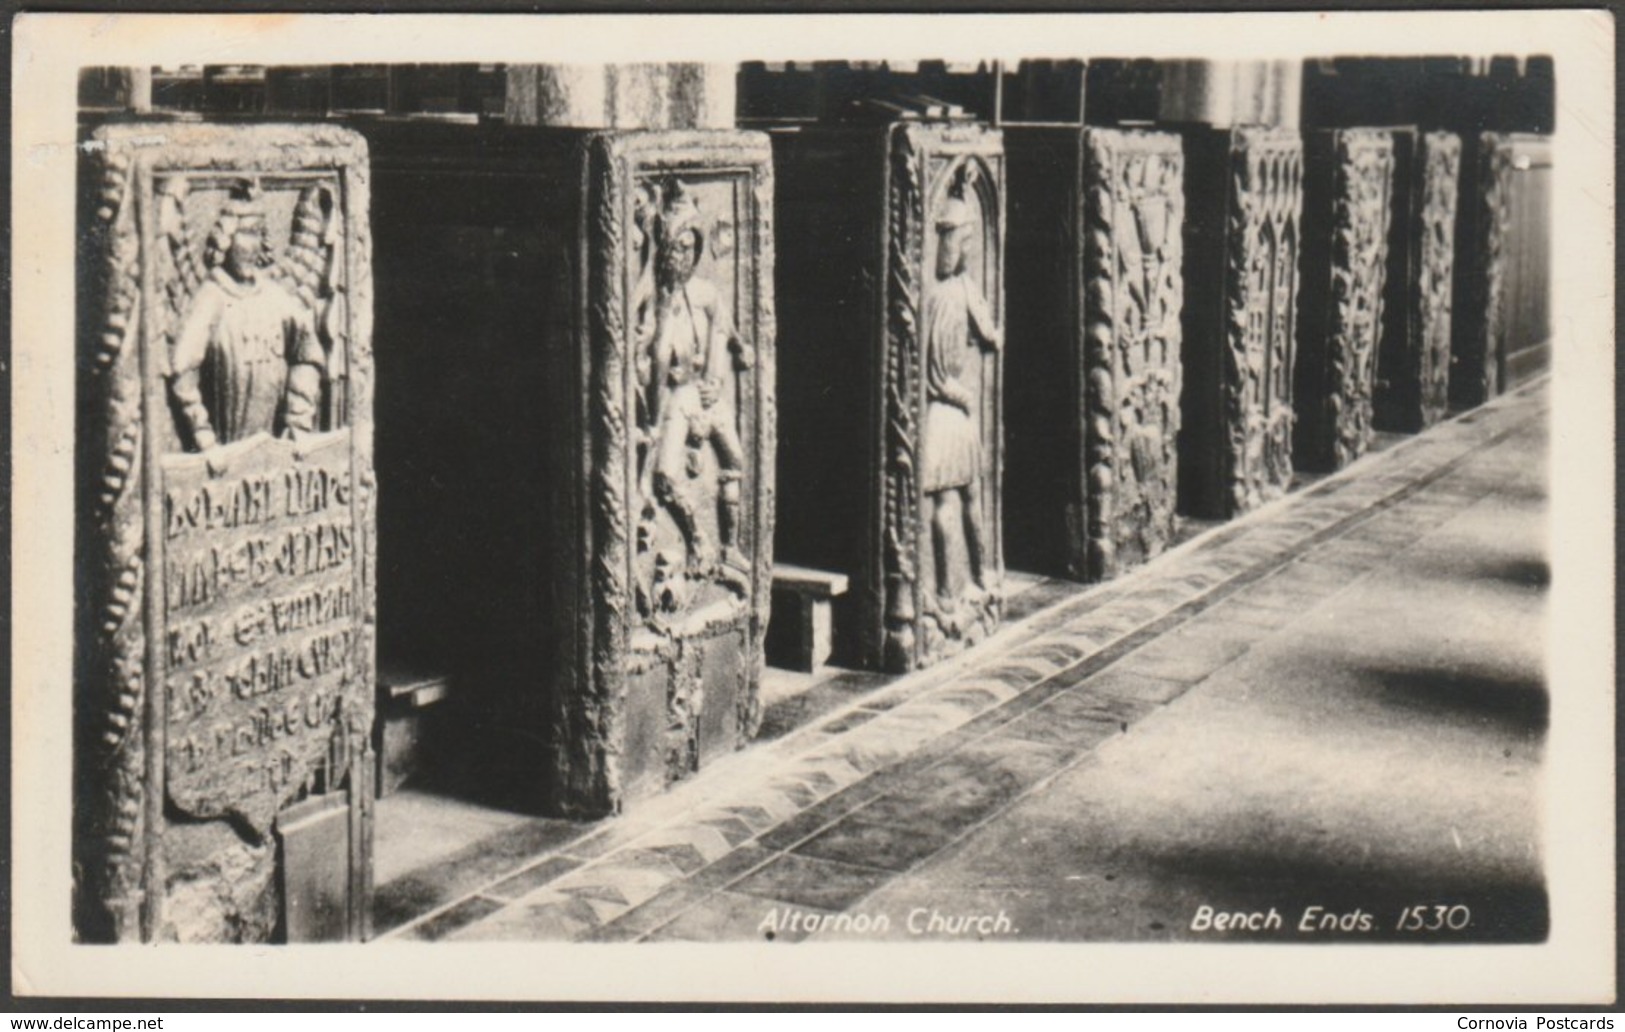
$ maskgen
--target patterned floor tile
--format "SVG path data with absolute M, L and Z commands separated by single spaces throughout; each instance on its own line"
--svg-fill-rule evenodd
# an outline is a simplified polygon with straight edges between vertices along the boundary
M 1049 651 L 1042 642 L 1035 645 L 1029 645 L 1021 648 L 1012 653 L 1010 658 L 1017 664 L 1031 670 L 1036 678 L 1041 678 L 1051 673 L 1061 665 L 1056 659 L 1049 655 Z
M 735 816 L 727 814 L 718 814 L 702 819 L 701 823 L 717 831 L 729 842 L 730 846 L 736 846 L 753 837 L 756 833 L 747 823 Z
M 1078 646 L 1065 642 L 1045 639 L 1042 643 L 1034 648 L 1034 654 L 1040 656 L 1053 666 L 1058 667 L 1068 665 L 1082 657 L 1084 650 Z
M 438 941 L 500 909 L 503 904 L 487 898 L 477 896 L 466 899 L 435 916 L 408 929 L 402 937 L 423 941 Z
M 1154 606 L 1170 608 L 1182 604 L 1195 596 L 1196 591 L 1181 578 L 1178 582 L 1136 586 L 1134 597 L 1137 601 L 1150 604 Z
M 950 684 L 940 689 L 929 692 L 922 696 L 922 701 L 930 701 L 955 707 L 967 715 L 981 711 L 1003 701 L 1008 695 L 983 687 L 959 684 Z
M 1037 679 L 1042 675 L 1037 671 L 1025 665 L 1017 665 L 1005 664 L 991 670 L 978 672 L 979 677 L 1006 685 L 1013 686 L 1019 686 Z
M 820 794 L 807 784 L 794 781 L 779 780 L 772 783 L 771 787 L 791 803 L 798 810 L 803 809 L 810 806 L 818 800 Z
M 550 856 L 485 890 L 484 895 L 504 900 L 517 900 L 554 881 L 563 875 L 581 866 L 581 861 L 568 856 Z
M 799 777 L 809 778 L 820 774 L 834 783 L 833 791 L 839 791 L 859 780 L 865 775 L 845 758 L 840 742 L 825 743 L 802 756 L 791 769 Z
M 860 810 L 856 816 L 865 824 L 882 824 L 892 828 L 919 833 L 926 841 L 947 842 L 1016 796 L 1039 776 L 1038 772 L 1020 769 L 1014 764 L 990 763 L 985 755 L 959 753 L 905 781 L 894 790 Z
M 631 904 L 617 900 L 590 896 L 584 898 L 593 912 L 593 927 L 599 927 L 627 913 L 631 908 Z
M 862 819 L 860 810 L 857 815 L 844 819 L 794 849 L 797 854 L 893 871 L 904 871 L 942 848 L 958 834 L 958 829 L 947 826 L 938 827 L 934 833 L 923 833 L 919 828 L 906 828 L 889 824 L 870 823 Z
M 673 920 L 689 909 L 706 900 L 715 890 L 685 882 L 668 888 L 644 903 L 586 932 L 581 941 L 594 942 L 628 942 L 635 941 Z
M 727 812 L 741 821 L 754 833 L 759 833 L 777 822 L 775 814 L 759 802 L 746 805 L 730 805 L 725 807 Z
M 806 783 L 820 796 L 826 796 L 834 791 L 839 787 L 839 783 L 824 770 L 812 770 L 805 775 Z
M 844 793 L 824 801 L 786 821 L 762 835 L 754 844 L 765 849 L 780 850 L 789 849 L 860 807 L 869 800 L 862 797 L 845 797 Z
M 1117 635 L 1094 631 L 1070 629 L 1055 633 L 1058 638 L 1081 649 L 1085 657 L 1095 654 L 1111 644 Z
M 841 715 L 823 724 L 818 726 L 817 730 L 822 733 L 831 734 L 843 734 L 875 718 L 878 714 L 872 710 L 858 709 Z
M 571 899 L 530 905 L 516 904 L 506 907 L 483 920 L 471 924 L 448 937 L 454 941 L 527 942 L 571 941 L 598 924 L 598 916 L 586 901 Z
M 852 736 L 840 743 L 843 759 L 862 772 L 870 773 L 894 762 L 907 752 L 910 741 L 905 737 L 893 734 L 882 736 L 871 735 L 861 739 Z
M 646 838 L 639 841 L 640 845 L 651 848 L 675 847 L 679 846 L 691 849 L 698 853 L 705 863 L 713 862 L 729 852 L 732 847 L 726 838 L 715 828 L 692 822 L 686 822 L 668 829 L 663 829 Z
M 1128 621 L 1132 628 L 1148 622 L 1162 615 L 1164 608 L 1153 604 L 1149 604 L 1136 599 L 1113 608 L 1119 617 Z
M 624 909 L 632 905 L 623 891 L 617 886 L 606 883 L 595 883 L 590 885 L 558 887 L 555 891 L 569 898 L 585 901 L 589 903 L 595 902 L 604 903 Z
M 708 859 L 694 845 L 683 843 L 647 846 L 630 851 L 629 856 L 635 858 L 644 857 L 665 862 L 680 875 L 686 875 L 706 865 Z
M 1015 684 L 973 678 L 954 683 L 962 687 L 972 687 L 978 690 L 988 692 L 1000 703 L 1016 696 L 1027 689 L 1030 682 Z
M 788 908 L 754 897 L 718 891 L 648 935 L 646 941 L 739 942 L 754 940 L 760 942 L 800 942 L 809 932 L 798 927 L 786 927 L 786 923 L 799 924 L 803 919 L 820 917 L 823 912 L 799 908 Z M 777 923 L 777 929 L 763 926 Z
M 1087 720 L 1102 720 L 1116 724 L 1120 730 L 1124 730 L 1157 708 L 1157 704 L 1134 698 L 1094 691 L 1090 681 L 1082 686 L 1059 694 L 1045 704 L 1048 710 L 1064 719 Z
M 730 885 L 728 891 L 776 902 L 831 911 L 843 910 L 853 905 L 893 876 L 891 872 L 787 852 Z
M 553 885 L 558 893 L 628 907 L 637 905 L 677 879 L 681 875 L 668 865 L 657 867 L 637 864 L 635 858 L 617 855 L 606 862 L 573 872 Z
M 883 729 L 887 732 L 914 740 L 962 723 L 966 715 L 963 709 L 933 697 L 923 697 L 912 701 L 888 714 L 883 725 L 877 725 L 877 730 Z
M 1019 738 L 1025 741 L 1064 746 L 1076 752 L 1091 749 L 1120 732 L 1119 722 L 1101 717 L 1082 717 L 1058 718 L 1054 711 L 1046 707 L 1038 708 L 999 729 L 998 734 L 1003 737 Z

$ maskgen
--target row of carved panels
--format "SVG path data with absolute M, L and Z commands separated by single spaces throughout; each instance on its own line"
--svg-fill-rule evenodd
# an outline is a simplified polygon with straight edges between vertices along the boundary
M 90 190 L 105 271 L 94 287 L 104 322 L 87 341 L 86 382 L 104 407 L 103 452 L 87 437 L 86 457 L 106 490 L 87 514 L 103 666 L 93 679 L 109 726 L 81 761 L 113 774 L 100 811 L 87 806 L 97 889 L 119 923 L 134 920 L 118 900 L 162 898 L 162 861 L 133 849 L 170 821 L 144 785 L 150 748 L 162 751 L 167 805 L 204 821 L 230 818 L 256 849 L 282 805 L 353 767 L 337 753 L 371 722 L 372 683 L 376 536 L 372 513 L 371 270 L 377 260 L 382 338 L 437 386 L 495 423 L 494 454 L 442 448 L 454 467 L 543 471 L 539 496 L 511 510 L 540 518 L 467 597 L 500 600 L 500 581 L 558 586 L 551 603 L 514 596 L 557 635 L 539 653 L 516 653 L 491 634 L 468 643 L 520 671 L 557 671 L 545 698 L 505 680 L 517 729 L 551 743 L 544 781 L 556 810 L 600 814 L 752 734 L 774 540 L 774 436 L 818 435 L 800 378 L 775 376 L 775 327 L 787 358 L 828 355 L 811 311 L 862 301 L 865 283 L 885 285 L 849 369 L 875 371 L 863 394 L 824 400 L 824 419 L 860 428 L 857 452 L 829 448 L 861 495 L 863 660 L 897 670 L 933 663 L 996 627 L 1002 593 L 1006 398 L 1004 344 L 1027 330 L 1006 313 L 1008 237 L 1057 224 L 1056 209 L 1022 207 L 1031 156 L 1071 140 L 1059 254 L 1079 278 L 1061 283 L 1049 306 L 1074 313 L 1060 360 L 1075 408 L 1059 428 L 1079 477 L 1062 512 L 1080 549 L 1070 572 L 1099 578 L 1158 552 L 1171 538 L 1179 474 L 1192 448 L 1211 447 L 1231 511 L 1249 506 L 1289 478 L 1304 159 L 1296 133 L 1261 130 L 1187 136 L 1105 130 L 1048 138 L 976 125 L 904 125 L 781 136 L 777 155 L 754 133 L 557 136 L 569 158 L 540 219 L 515 220 L 455 176 L 435 188 L 398 162 L 378 182 L 380 247 L 369 241 L 368 165 L 358 139 L 340 129 L 186 128 L 158 155 L 137 126 L 103 137 Z M 433 312 L 402 322 L 431 279 L 394 276 L 433 254 L 403 243 L 416 240 L 500 238 L 490 266 L 439 269 L 438 295 L 448 303 L 504 265 L 558 288 L 545 310 Z M 1386 194 L 1353 169 L 1390 171 L 1391 151 L 1369 159 L 1381 134 L 1342 136 L 1338 261 L 1383 265 L 1366 220 L 1381 220 Z M 887 175 L 887 188 L 824 223 L 803 187 L 863 183 L 826 175 L 832 155 Z M 853 281 L 797 280 L 795 261 L 823 257 L 817 237 L 858 240 Z M 1380 287 L 1353 273 L 1345 321 L 1370 336 Z M 1186 224 L 1192 182 L 1227 184 L 1217 224 Z M 567 326 L 570 266 L 586 270 L 580 322 Z M 479 354 L 477 342 L 492 332 L 522 337 L 523 352 Z M 456 364 L 427 342 L 448 332 L 463 344 Z M 1219 362 L 1212 379 L 1191 379 L 1193 350 Z M 532 330 L 563 331 L 533 366 Z M 1181 282 L 1187 267 L 1213 269 L 1216 288 Z M 428 411 L 421 393 L 395 425 L 410 426 Z M 1207 291 L 1217 308 L 1186 304 L 1181 290 Z M 801 241 L 774 270 L 775 238 Z M 473 480 L 463 515 L 487 513 Z M 574 413 L 538 432 L 536 412 Z

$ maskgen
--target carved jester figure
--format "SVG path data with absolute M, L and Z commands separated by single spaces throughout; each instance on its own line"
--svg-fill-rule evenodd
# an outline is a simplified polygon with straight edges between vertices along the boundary
M 316 333 L 310 308 L 268 273 L 275 262 L 256 185 L 245 181 L 234 190 L 208 238 L 204 260 L 208 273 L 196 292 L 175 336 L 171 361 L 170 389 L 179 410 L 182 428 L 192 447 L 203 452 L 261 433 L 291 437 L 316 430 L 322 399 L 325 353 Z
M 646 240 L 654 245 L 653 276 L 640 277 L 642 297 L 638 306 L 638 347 L 645 443 L 640 480 L 644 506 L 639 536 L 652 548 L 656 503 L 665 508 L 683 538 L 684 558 L 657 553 L 650 589 L 652 609 L 670 612 L 681 608 L 685 592 L 676 569 L 685 562 L 687 580 L 717 579 L 743 590 L 750 566 L 739 550 L 741 487 L 744 459 L 732 398 L 734 374 L 752 365 L 717 285 L 695 271 L 708 239 L 698 205 L 681 180 L 671 180 L 662 191 L 646 191 L 639 221 Z M 708 448 L 716 463 L 716 522 L 719 551 L 713 547 L 699 513 L 703 451 Z
M 969 244 L 979 230 L 972 197 L 966 197 L 972 181 L 968 166 L 961 167 L 934 222 L 937 239 L 935 282 L 926 292 L 923 329 L 926 359 L 926 409 L 922 487 L 929 513 L 925 515 L 931 529 L 938 610 L 951 614 L 957 605 L 950 574 L 950 544 L 962 535 L 972 583 L 967 592 L 974 598 L 991 589 L 982 520 L 980 427 L 975 396 L 960 378 L 975 348 L 999 349 L 1004 338 L 985 297 L 968 270 Z

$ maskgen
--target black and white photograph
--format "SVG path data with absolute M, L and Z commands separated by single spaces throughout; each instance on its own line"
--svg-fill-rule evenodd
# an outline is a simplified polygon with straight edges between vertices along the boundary
M 966 15 L 22 15 L 15 24 L 13 88 L 13 979 L 19 994 L 687 1001 L 1611 1002 L 1615 997 L 1613 19 L 1606 11 Z

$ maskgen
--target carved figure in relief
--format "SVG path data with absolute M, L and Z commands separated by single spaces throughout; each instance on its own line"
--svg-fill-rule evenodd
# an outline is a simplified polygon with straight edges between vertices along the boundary
M 655 210 L 656 193 L 645 193 L 640 217 L 634 219 L 634 246 L 652 244 L 652 279 L 643 275 L 633 290 L 644 444 L 640 486 L 645 505 L 639 534 L 646 545 L 652 540 L 655 502 L 669 511 L 685 541 L 689 571 L 701 574 L 719 561 L 723 580 L 746 578 L 749 567 L 738 549 L 744 455 L 729 394 L 734 374 L 753 365 L 717 287 L 695 271 L 707 239 L 699 208 L 683 183 L 674 180 L 667 186 L 663 203 Z M 700 475 L 704 448 L 714 455 L 717 471 L 717 521 L 720 555 L 715 554 L 697 514 L 693 483 Z
M 343 344 L 347 313 L 343 277 L 338 273 L 342 258 L 342 214 L 332 187 L 322 184 L 302 189 L 294 211 L 292 234 L 286 262 L 279 271 L 284 271 L 296 295 L 308 310 L 325 357 L 325 399 L 322 427 L 329 430 L 345 424 L 347 409 L 347 354 Z
M 234 189 L 207 239 L 204 261 L 207 272 L 185 308 L 172 342 L 169 385 L 184 436 L 193 449 L 204 452 L 261 433 L 293 436 L 318 430 L 326 358 L 309 309 L 269 272 L 275 260 L 265 229 L 265 215 L 256 185 L 244 182 Z M 171 238 L 171 248 L 186 241 Z M 179 189 L 169 195 L 178 204 Z
M 971 181 L 967 168 L 962 168 L 934 222 L 937 239 L 935 282 L 925 293 L 923 328 L 926 369 L 926 407 L 921 484 L 928 512 L 924 515 L 932 529 L 938 600 L 944 609 L 953 606 L 948 557 L 950 542 L 962 533 L 975 592 L 988 589 L 980 485 L 982 465 L 976 398 L 959 378 L 977 346 L 995 350 L 1002 345 L 1003 335 L 978 284 L 968 273 L 968 244 L 980 225 L 967 194 Z

